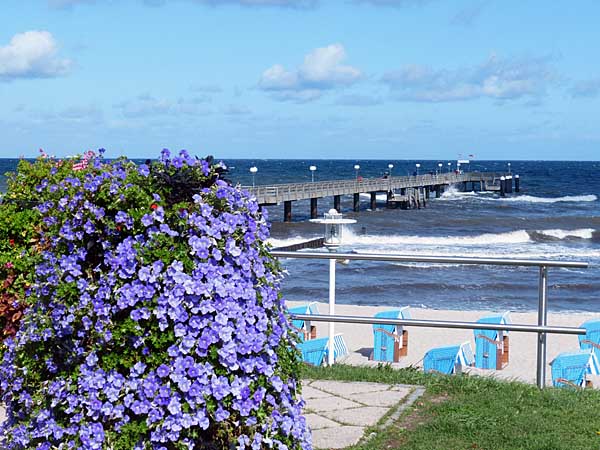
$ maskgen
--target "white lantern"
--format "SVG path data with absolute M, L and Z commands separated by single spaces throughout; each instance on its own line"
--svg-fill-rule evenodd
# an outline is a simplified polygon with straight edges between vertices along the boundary
M 324 218 L 320 219 L 312 219 L 311 222 L 324 224 L 325 228 L 324 245 L 331 251 L 335 251 L 342 243 L 343 236 L 342 235 L 343 225 L 348 224 L 356 223 L 356 220 L 352 219 L 344 219 L 342 214 L 335 209 L 331 209 L 326 213 L 324 214 Z

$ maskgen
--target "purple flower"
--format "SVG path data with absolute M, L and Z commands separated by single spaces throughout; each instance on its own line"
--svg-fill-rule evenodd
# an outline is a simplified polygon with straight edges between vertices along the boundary
M 145 164 L 141 164 L 138 168 L 138 172 L 141 176 L 146 177 L 148 177 L 150 173 L 149 167 Z

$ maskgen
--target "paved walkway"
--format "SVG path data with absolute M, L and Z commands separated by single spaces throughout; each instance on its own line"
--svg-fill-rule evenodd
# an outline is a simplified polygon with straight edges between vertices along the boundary
M 312 432 L 314 449 L 340 449 L 356 444 L 364 435 L 366 428 L 375 425 L 393 408 L 401 404 L 390 417 L 389 421 L 394 419 L 423 393 L 423 388 L 405 385 L 393 385 L 363 382 L 347 382 L 320 380 L 303 380 L 302 396 L 306 402 L 304 412 Z

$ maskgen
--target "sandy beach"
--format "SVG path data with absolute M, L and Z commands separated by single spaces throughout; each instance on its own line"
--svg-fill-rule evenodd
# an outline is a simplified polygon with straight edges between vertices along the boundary
M 504 379 L 535 383 L 536 369 L 537 334 L 520 332 L 510 332 L 510 360 L 508 366 L 500 371 L 471 368 L 466 370 L 472 373 Z M 413 366 L 422 367 L 422 359 L 427 350 L 435 347 L 462 343 L 468 340 L 475 351 L 474 335 L 472 330 L 408 327 L 409 337 L 408 355 L 392 366 L 399 368 Z M 373 348 L 372 326 L 337 323 L 334 332 L 343 334 L 351 355 L 343 362 L 354 365 L 377 365 L 379 362 L 369 361 L 368 356 Z M 491 311 L 464 311 L 411 308 L 412 317 L 416 319 L 460 321 L 474 321 L 483 316 L 491 314 Z M 549 334 L 547 338 L 547 354 L 546 377 L 547 384 L 551 384 L 550 362 L 561 352 L 578 349 L 578 338 L 574 335 L 565 335 Z M 582 313 L 548 313 L 548 326 L 571 326 L 576 327 L 586 320 L 597 318 L 600 314 Z M 358 306 L 338 304 L 336 308 L 336 315 L 371 316 L 380 311 L 394 309 L 390 307 Z M 537 325 L 537 312 L 529 313 L 511 313 L 510 317 L 514 324 Z M 317 337 L 327 336 L 328 324 L 324 322 L 313 322 L 317 327 Z M 318 303 L 319 313 L 328 314 L 328 303 Z M 289 307 L 303 304 L 298 302 L 289 302 Z M 596 387 L 599 385 L 598 380 L 593 380 Z

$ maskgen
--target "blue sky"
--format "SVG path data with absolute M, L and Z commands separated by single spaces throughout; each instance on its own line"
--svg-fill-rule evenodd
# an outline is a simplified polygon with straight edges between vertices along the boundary
M 449 159 L 474 154 L 477 159 L 600 159 L 600 61 L 598 57 L 600 2 L 463 0 L 30 0 L 3 0 L 0 15 L 0 157 L 36 156 L 40 146 L 59 157 L 105 146 L 109 156 L 155 157 L 163 147 L 228 158 Z

